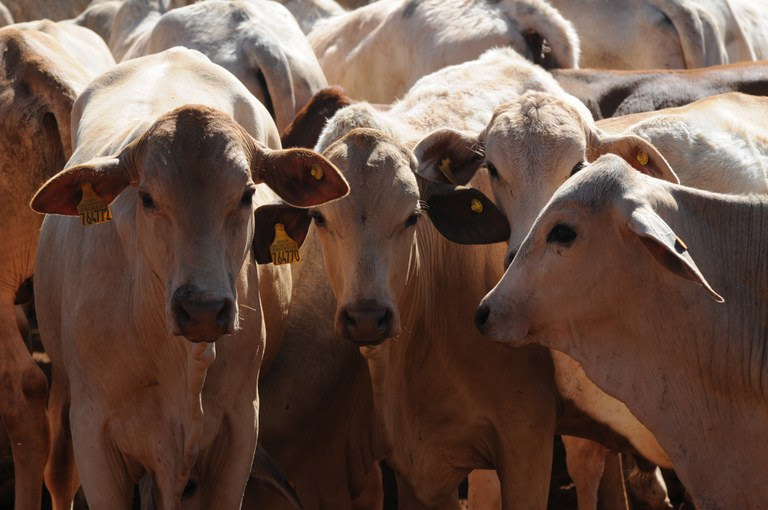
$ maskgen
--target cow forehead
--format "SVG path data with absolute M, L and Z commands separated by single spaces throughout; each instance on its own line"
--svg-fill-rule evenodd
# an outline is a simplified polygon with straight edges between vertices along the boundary
M 412 154 L 403 144 L 382 133 L 367 129 L 356 129 L 335 143 L 325 152 L 331 163 L 335 163 L 350 184 L 350 194 L 344 199 L 329 205 L 327 209 L 343 215 L 353 214 L 360 217 L 373 218 L 380 214 L 386 215 L 404 208 L 412 209 L 418 200 L 419 193 L 415 175 L 412 168 Z
M 254 144 L 248 142 L 245 132 L 233 119 L 224 113 L 203 107 L 183 107 L 161 117 L 147 132 L 141 141 L 142 182 L 161 182 L 170 181 L 174 183 L 189 181 L 202 181 L 208 186 L 212 186 L 244 183 L 249 177 Z

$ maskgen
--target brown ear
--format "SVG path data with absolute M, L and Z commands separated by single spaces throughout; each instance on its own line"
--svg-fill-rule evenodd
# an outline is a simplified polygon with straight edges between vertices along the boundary
M 257 208 L 254 214 L 255 218 L 255 228 L 252 246 L 255 260 L 260 264 L 266 264 L 272 262 L 270 247 L 275 238 L 275 224 L 282 223 L 288 236 L 293 239 L 300 248 L 306 237 L 311 220 L 307 209 L 298 208 L 285 204 L 269 204 Z
M 121 191 L 133 181 L 132 175 L 136 175 L 126 162 L 125 158 L 115 157 L 98 157 L 84 164 L 75 166 L 62 171 L 52 177 L 39 189 L 32 199 L 30 205 L 36 212 L 45 213 L 78 216 L 77 206 L 82 198 L 82 186 L 86 183 L 90 184 L 97 195 L 108 204 L 113 201 Z
M 644 174 L 674 183 L 679 184 L 679 179 L 666 160 L 653 145 L 636 135 L 623 135 L 604 138 L 591 149 L 588 154 L 589 161 L 593 161 L 603 154 L 612 153 L 620 156 L 634 168 Z
M 286 202 L 299 207 L 309 207 L 325 203 L 346 196 L 349 191 L 349 185 L 336 167 L 323 156 L 309 149 L 298 149 L 272 150 L 257 145 L 256 150 L 262 153 L 253 159 L 254 163 L 259 168 L 251 168 L 255 180 L 263 181 Z
M 710 286 L 696 265 L 683 241 L 677 236 L 664 220 L 648 207 L 642 206 L 632 211 L 628 224 L 631 230 L 639 236 L 645 247 L 663 267 L 681 277 L 702 285 L 716 302 L 723 303 L 724 299 Z
M 413 150 L 418 163 L 416 174 L 431 181 L 464 185 L 470 181 L 482 164 L 484 156 L 484 147 L 476 135 L 451 129 L 440 129 L 427 136 L 419 142 Z
M 449 240 L 461 244 L 487 244 L 507 241 L 510 235 L 510 227 L 506 216 L 497 208 L 493 202 L 477 189 L 440 183 L 430 182 L 423 179 L 417 179 L 419 183 L 421 198 L 427 205 L 426 209 L 432 223 L 443 236 Z

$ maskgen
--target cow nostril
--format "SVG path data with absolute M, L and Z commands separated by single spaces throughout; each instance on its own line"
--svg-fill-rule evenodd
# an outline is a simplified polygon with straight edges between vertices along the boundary
M 342 311 L 342 317 L 343 325 L 347 328 L 349 329 L 354 328 L 355 324 L 355 320 L 351 317 L 347 310 L 346 309 Z
M 227 299 L 221 303 L 221 308 L 216 317 L 217 324 L 221 326 L 226 326 L 230 319 L 230 313 L 232 309 L 232 305 L 231 301 Z
M 490 313 L 490 307 L 487 305 L 480 305 L 476 311 L 474 319 L 477 329 L 482 333 L 487 323 Z
M 513 251 L 508 253 L 505 257 L 504 265 L 505 271 L 510 266 L 514 259 L 516 255 L 516 251 Z
M 388 331 L 390 323 L 391 323 L 392 315 L 391 311 L 387 308 L 381 318 L 377 322 L 377 326 L 379 330 L 383 333 Z
M 177 322 L 179 326 L 183 328 L 188 326 L 191 322 L 191 317 L 188 312 L 184 308 L 182 302 L 174 302 L 174 307 L 175 317 Z

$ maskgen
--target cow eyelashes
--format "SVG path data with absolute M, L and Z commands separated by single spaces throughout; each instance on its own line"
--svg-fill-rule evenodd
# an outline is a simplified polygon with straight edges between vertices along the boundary
M 140 191 L 138 192 L 143 207 L 148 210 L 155 210 L 155 204 L 150 194 L 146 192 Z
M 244 207 L 248 207 L 252 205 L 253 198 L 255 191 L 254 189 L 247 189 L 243 194 L 241 198 L 240 205 Z
M 586 166 L 586 162 L 582 161 L 579 161 L 572 169 L 570 175 L 571 176 L 572 176 L 581 170 Z
M 406 228 L 411 227 L 416 225 L 421 215 L 420 211 L 412 214 L 407 218 L 405 222 L 405 226 Z
M 487 161 L 486 160 L 485 166 L 487 169 L 489 173 L 492 178 L 497 179 L 500 177 L 496 168 L 491 162 Z
M 317 227 L 324 227 L 325 225 L 325 220 L 324 216 L 320 213 L 316 211 L 311 211 L 309 214 L 311 219 L 312 219 Z
M 572 227 L 566 224 L 559 223 L 554 226 L 547 236 L 547 243 L 556 243 L 564 245 L 570 245 L 577 237 L 577 233 Z

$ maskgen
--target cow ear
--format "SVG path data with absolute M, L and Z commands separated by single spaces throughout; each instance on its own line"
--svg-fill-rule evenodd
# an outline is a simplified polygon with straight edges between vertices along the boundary
M 285 231 L 291 239 L 297 243 L 298 247 L 302 245 L 306 237 L 311 221 L 308 210 L 282 203 L 278 204 L 270 204 L 259 207 L 255 210 L 255 227 L 252 246 L 255 260 L 260 264 L 266 264 L 272 262 L 270 247 L 275 238 L 275 225 L 279 223 L 284 225 Z
M 254 179 L 265 183 L 286 202 L 299 207 L 309 207 L 325 203 L 346 196 L 349 191 L 349 184 L 334 165 L 320 154 L 308 149 L 271 150 L 258 145 L 256 150 L 261 153 L 253 159 L 255 168 L 251 168 Z
M 507 241 L 510 235 L 510 226 L 505 216 L 490 199 L 477 189 L 467 187 L 431 182 L 418 177 L 421 198 L 426 204 L 426 211 L 432 223 L 443 236 L 449 240 L 461 244 L 488 244 Z
M 612 153 L 620 156 L 634 168 L 644 174 L 676 184 L 680 183 L 679 179 L 666 160 L 653 145 L 636 135 L 625 135 L 605 138 L 597 144 L 589 154 L 589 160 L 593 161 L 603 154 Z
M 33 210 L 40 213 L 56 214 L 78 216 L 77 207 L 83 197 L 83 185 L 90 184 L 94 192 L 109 205 L 123 189 L 136 179 L 132 176 L 136 174 L 129 162 L 131 158 L 115 157 L 98 157 L 87 162 L 64 170 L 55 175 L 40 188 L 31 200 L 30 205 Z
M 413 151 L 418 162 L 416 174 L 430 181 L 463 185 L 469 182 L 482 164 L 484 156 L 484 147 L 476 135 L 451 129 L 440 129 L 427 136 L 418 143 Z
M 695 282 L 703 286 L 716 302 L 723 303 L 724 299 L 710 286 L 700 271 L 689 253 L 686 245 L 674 232 L 663 219 L 648 207 L 642 206 L 632 212 L 629 221 L 629 227 L 640 239 L 645 247 L 663 267 L 681 277 Z

